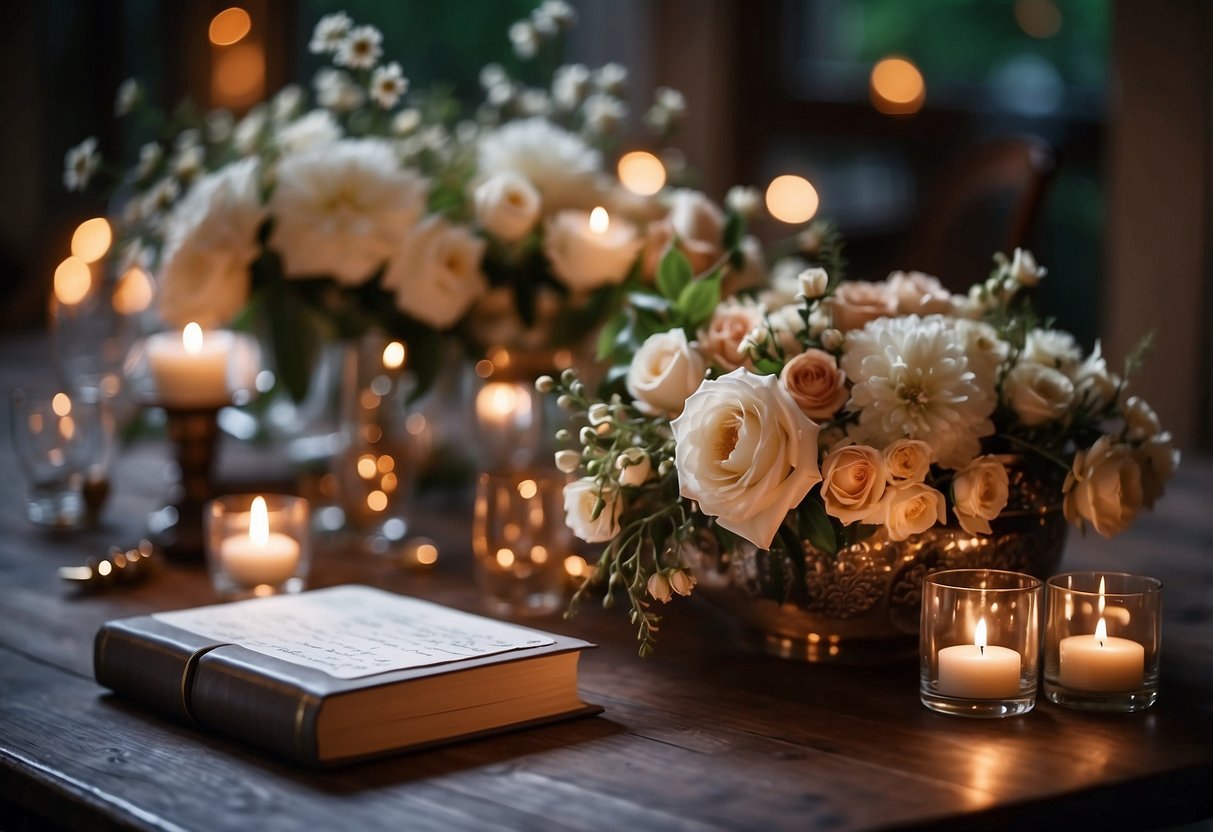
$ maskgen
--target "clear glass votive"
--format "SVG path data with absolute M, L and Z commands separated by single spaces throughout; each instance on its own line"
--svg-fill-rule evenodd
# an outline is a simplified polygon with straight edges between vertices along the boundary
M 310 567 L 311 556 L 309 503 L 304 498 L 285 495 L 236 494 L 219 497 L 207 503 L 204 516 L 206 561 L 214 588 L 219 595 L 229 599 L 299 592 L 304 588 Z
M 18 466 L 27 481 L 26 516 L 32 523 L 48 527 L 69 528 L 81 525 L 89 515 L 85 489 L 93 485 L 107 483 L 109 458 L 112 450 L 113 421 L 102 404 L 94 400 L 85 400 L 61 391 L 41 391 L 18 389 L 11 396 L 11 435 Z
M 533 469 L 481 473 L 478 484 L 473 524 L 473 542 L 477 581 L 486 604 L 494 615 L 549 615 L 562 608 L 565 602 L 565 559 L 572 551 L 573 537 L 564 520 L 563 489 L 568 478 L 559 472 Z
M 1122 573 L 1080 572 L 1057 575 L 1048 580 L 1045 634 L 1044 691 L 1051 702 L 1076 709 L 1111 712 L 1142 711 L 1155 703 L 1158 693 L 1161 628 L 1160 608 L 1162 584 L 1155 578 Z
M 924 706 L 942 713 L 965 716 L 995 718 L 1027 713 L 1034 707 L 1037 690 L 1041 580 L 1025 574 L 989 569 L 965 569 L 937 572 L 924 578 L 920 642 L 920 696 Z

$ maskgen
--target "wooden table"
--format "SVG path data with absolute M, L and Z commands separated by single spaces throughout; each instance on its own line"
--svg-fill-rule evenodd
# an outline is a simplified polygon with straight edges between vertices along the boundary
M 1066 711 L 1043 701 L 1025 718 L 975 722 L 933 714 L 918 704 L 915 662 L 868 669 L 801 665 L 753 654 L 741 647 L 729 623 L 701 603 L 671 604 L 656 658 L 639 660 L 626 618 L 589 605 L 575 621 L 543 620 L 538 625 L 598 642 L 583 659 L 583 696 L 606 707 L 605 715 L 321 773 L 293 769 L 227 740 L 170 722 L 109 695 L 92 681 L 90 652 L 95 628 L 109 618 L 191 606 L 213 600 L 201 571 L 173 568 L 145 586 L 75 598 L 57 580 L 54 569 L 138 536 L 145 514 L 158 505 L 165 449 L 155 443 L 135 448 L 121 460 L 103 528 L 60 536 L 43 534 L 27 525 L 9 441 L 0 443 L 0 739 L 0 828 L 260 829 L 832 829 L 933 826 L 1157 827 L 1213 816 L 1213 465 L 1187 460 L 1158 510 L 1115 541 L 1072 536 L 1067 567 L 1111 566 L 1158 576 L 1166 583 L 1162 695 L 1157 706 L 1144 714 L 1105 716 Z M 334 552 L 319 559 L 315 585 L 357 580 L 476 611 L 478 600 L 470 581 L 466 498 L 424 513 L 418 525 L 444 544 L 434 573 L 415 574 Z M 0 343 L 0 391 L 40 378 L 47 367 L 40 342 Z M 239 460 L 239 447 L 227 447 L 225 460 Z

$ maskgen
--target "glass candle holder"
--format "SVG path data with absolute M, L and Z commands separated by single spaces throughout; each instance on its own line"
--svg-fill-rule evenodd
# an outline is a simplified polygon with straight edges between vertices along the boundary
M 229 599 L 299 592 L 305 587 L 311 559 L 309 503 L 303 498 L 284 495 L 264 495 L 241 494 L 221 496 L 207 503 L 205 513 L 205 548 L 207 564 L 214 588 L 220 596 Z
M 1067 707 L 1092 711 L 1129 712 L 1147 709 L 1157 700 L 1159 675 L 1161 582 L 1153 578 L 1121 573 L 1080 572 L 1058 575 L 1048 580 L 1045 637 L 1044 687 L 1048 700 Z
M 477 581 L 487 605 L 495 615 L 540 615 L 553 613 L 563 607 L 565 600 L 565 561 L 573 544 L 572 534 L 564 522 L 563 489 L 568 477 L 553 471 L 522 470 L 484 473 L 479 477 L 474 514 L 473 536 Z
M 1041 580 L 1025 574 L 987 569 L 964 569 L 938 572 L 927 576 L 924 582 L 920 645 L 920 698 L 925 706 L 938 712 L 971 717 L 1005 717 L 1026 713 L 1034 707 L 1037 690 Z

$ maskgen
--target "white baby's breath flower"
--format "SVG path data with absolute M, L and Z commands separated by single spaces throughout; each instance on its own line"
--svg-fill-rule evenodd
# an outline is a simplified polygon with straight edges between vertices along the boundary
M 138 181 L 146 180 L 153 174 L 163 157 L 163 150 L 157 142 L 148 142 L 141 146 L 139 153 L 139 159 L 135 169 L 135 176 Z
M 297 84 L 287 84 L 274 97 L 271 104 L 272 117 L 275 122 L 284 122 L 293 119 L 299 112 L 303 104 L 303 91 Z
M 1007 267 L 1008 275 L 1022 286 L 1031 287 L 1038 285 L 1041 279 L 1047 275 L 1047 269 L 1038 265 L 1032 253 L 1026 249 L 1016 248 Z
M 602 91 L 617 96 L 623 93 L 627 84 L 628 74 L 626 67 L 620 64 L 612 62 L 601 66 L 594 74 L 593 81 L 595 86 Z
M 482 136 L 478 149 L 479 172 L 487 176 L 506 171 L 513 171 L 525 177 L 542 194 L 544 211 L 549 213 L 568 207 L 585 207 L 587 200 L 595 200 L 595 180 L 601 169 L 601 155 L 578 136 L 555 125 L 543 118 L 531 118 L 511 122 Z
M 518 111 L 525 116 L 545 116 L 551 111 L 550 99 L 546 91 L 538 89 L 530 88 L 521 92 L 517 99 Z
M 275 135 L 275 141 L 281 153 L 285 155 L 332 144 L 341 138 L 341 130 L 330 112 L 324 109 L 316 109 L 279 128 Z
M 591 79 L 590 69 L 581 64 L 572 64 L 559 67 L 554 74 L 552 85 L 552 98 L 556 106 L 564 111 L 571 111 L 577 108 L 586 97 Z
M 627 116 L 627 105 L 622 101 L 609 95 L 595 94 L 588 97 L 583 106 L 583 114 L 586 127 L 592 133 L 598 135 L 608 135 L 617 131 Z
M 395 106 L 403 95 L 407 92 L 409 85 L 408 79 L 404 77 L 399 63 L 392 62 L 375 69 L 372 77 L 370 89 L 370 96 L 382 109 L 390 109 Z
M 725 199 L 726 207 L 743 218 L 749 220 L 755 217 L 761 204 L 761 197 L 757 189 L 744 186 L 733 186 L 727 193 Z
M 960 468 L 980 452 L 980 439 L 993 433 L 994 427 L 990 417 L 996 402 L 980 389 L 968 364 L 964 339 L 947 318 L 910 316 L 895 318 L 879 318 L 847 333 L 840 365 L 854 383 L 848 408 L 859 413 L 859 421 L 849 428 L 849 435 L 858 443 L 883 447 L 902 437 L 924 440 L 931 447 L 933 459 L 945 468 Z
M 269 244 L 283 255 L 285 274 L 295 278 L 329 276 L 346 285 L 359 285 L 393 254 L 424 212 L 427 185 L 416 173 L 400 169 L 390 143 L 371 139 L 345 140 L 288 155 L 279 164 L 277 184 L 270 205 L 276 223 Z
M 398 112 L 393 118 L 391 128 L 394 133 L 398 135 L 407 135 L 413 132 L 421 123 L 422 117 L 420 111 L 414 108 L 407 108 Z
M 541 20 L 545 28 L 552 27 L 556 30 L 567 30 L 575 24 L 577 18 L 576 13 L 570 4 L 562 0 L 544 0 L 534 12 L 532 17 L 538 25 Z
M 676 119 L 680 118 L 685 115 L 686 107 L 685 99 L 682 93 L 675 89 L 668 87 L 659 87 L 655 92 L 655 103 L 670 112 L 671 116 Z
M 338 12 L 321 17 L 315 27 L 309 45 L 310 52 L 314 54 L 326 54 L 335 52 L 347 38 L 352 27 L 352 22 L 349 16 L 344 12 Z
M 338 46 L 333 59 L 335 64 L 355 69 L 372 69 L 382 55 L 382 32 L 372 25 L 361 25 L 351 29 Z
M 114 114 L 117 118 L 129 114 L 141 99 L 142 91 L 136 79 L 128 78 L 120 84 L 115 96 Z
M 354 110 L 361 106 L 365 99 L 362 88 L 353 82 L 349 74 L 343 71 L 330 68 L 324 68 L 317 72 L 313 82 L 317 95 L 317 101 L 321 106 L 337 112 L 346 112 Z
M 70 149 L 65 154 L 63 182 L 68 192 L 82 191 L 86 189 L 100 162 L 100 157 L 97 151 L 97 138 L 89 137 Z
M 539 36 L 534 26 L 529 20 L 513 22 L 508 31 L 508 36 L 516 56 L 524 60 L 533 58 L 538 51 L 539 41 Z
M 504 83 L 509 83 L 509 78 L 502 66 L 496 63 L 491 63 L 484 66 L 480 71 L 478 78 L 482 89 L 486 91 L 494 87 Z

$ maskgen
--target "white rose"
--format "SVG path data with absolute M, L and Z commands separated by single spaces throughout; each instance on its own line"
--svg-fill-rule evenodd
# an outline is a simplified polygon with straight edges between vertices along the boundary
M 1153 409 L 1143 398 L 1136 396 L 1130 396 L 1124 404 L 1124 418 L 1126 429 L 1126 438 L 1132 441 L 1141 441 L 1153 436 L 1161 431 L 1161 422 Z
M 955 475 L 952 487 L 954 512 L 962 528 L 971 534 L 992 534 L 992 529 L 989 521 L 997 517 L 1006 506 L 1009 496 L 1009 478 L 1006 468 L 998 458 L 993 456 L 983 456 L 975 459 Z
M 481 226 L 492 236 L 505 243 L 515 242 L 526 236 L 536 224 L 541 212 L 541 198 L 538 192 L 524 176 L 512 171 L 503 171 L 492 176 L 475 188 L 474 197 L 476 217 Z
M 274 137 L 281 153 L 287 154 L 330 145 L 342 138 L 341 128 L 328 110 L 316 109 L 279 128 Z
M 546 222 L 543 249 L 555 274 L 566 286 L 575 291 L 588 292 L 603 286 L 621 283 L 625 279 L 643 244 L 632 224 L 618 219 L 609 219 L 605 230 L 593 230 L 590 225 L 590 214 L 583 211 L 567 210 L 560 212 Z
M 942 493 L 924 483 L 911 483 L 900 487 L 888 489 L 882 503 L 886 531 L 891 541 L 902 541 L 911 535 L 922 533 L 936 525 L 946 523 L 946 501 Z
M 1143 504 L 1151 509 L 1164 492 L 1166 483 L 1173 475 L 1180 461 L 1180 453 L 1173 445 L 1171 433 L 1163 432 L 1150 437 L 1135 451 L 1135 457 L 1141 470 L 1143 497 Z
M 741 368 L 715 380 L 705 381 L 687 401 L 682 415 L 671 423 L 676 445 L 675 461 L 682 496 L 699 502 L 701 512 L 718 518 L 718 524 L 766 550 L 786 516 L 821 478 L 817 462 L 818 426 L 805 416 L 774 376 L 759 376 Z
M 633 358 L 626 379 L 626 386 L 641 411 L 654 415 L 663 413 L 673 415 L 681 413 L 687 398 L 700 386 L 707 368 L 704 359 L 687 341 L 684 331 L 680 328 L 649 336 Z
M 1073 335 L 1061 330 L 1034 329 L 1027 334 L 1024 347 L 1020 355 L 1021 360 L 1030 361 L 1060 370 L 1068 376 L 1072 375 L 1077 368 L 1081 359 L 1081 349 Z
M 621 485 L 634 487 L 642 485 L 648 480 L 652 470 L 652 463 L 647 453 L 638 448 L 628 448 L 616 458 L 616 468 L 619 473 L 618 479 Z
M 923 440 L 898 439 L 884 449 L 884 457 L 888 481 L 891 486 L 923 481 L 930 468 L 931 447 Z
M 1047 274 L 1047 269 L 1038 265 L 1030 251 L 1020 248 L 1016 248 L 1008 268 L 1009 275 L 1020 284 L 1027 287 L 1033 287 L 1039 284 L 1040 280 Z
M 822 482 L 821 493 L 826 512 L 842 521 L 845 526 L 857 522 L 880 522 L 884 516 L 874 514 L 879 507 L 886 488 L 886 475 L 884 458 L 880 452 L 870 446 L 852 445 L 839 448 L 826 456 L 822 468 Z
M 466 227 L 453 225 L 440 216 L 432 216 L 421 223 L 406 236 L 397 253 L 393 256 L 383 277 L 383 287 L 395 290 L 397 306 L 418 320 L 441 330 L 452 326 L 488 288 L 488 283 L 481 271 L 481 261 L 486 243 L 472 234 Z
M 1074 398 L 1074 385 L 1061 371 L 1040 364 L 1026 361 L 1018 364 L 1008 375 L 1005 382 L 1004 395 L 1024 425 L 1036 426 L 1063 418 L 1068 412 Z
M 1064 514 L 1068 522 L 1082 529 L 1089 522 L 1100 535 L 1109 538 L 1127 529 L 1143 505 L 1144 498 L 1141 469 L 1128 445 L 1114 442 L 1111 436 L 1103 436 L 1090 448 L 1077 453 L 1064 485 Z
M 824 295 L 828 287 L 828 275 L 825 269 L 816 267 L 806 269 L 799 274 L 798 281 L 801 294 L 807 299 L 815 299 Z
M 917 271 L 904 272 L 898 271 L 890 274 L 886 282 L 897 303 L 899 313 L 924 315 L 933 314 L 949 314 L 953 308 L 952 296 L 936 277 Z
M 618 516 L 621 507 L 616 495 L 610 493 L 600 494 L 596 480 L 592 477 L 584 477 L 565 485 L 563 493 L 566 516 L 566 524 L 575 535 L 586 542 L 593 543 L 609 541 L 620 532 Z M 594 509 L 601 499 L 603 506 L 598 516 L 594 520 Z

